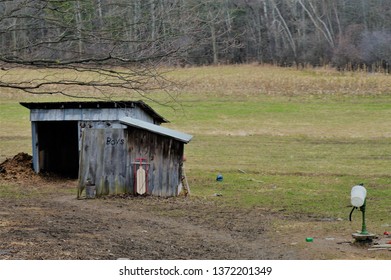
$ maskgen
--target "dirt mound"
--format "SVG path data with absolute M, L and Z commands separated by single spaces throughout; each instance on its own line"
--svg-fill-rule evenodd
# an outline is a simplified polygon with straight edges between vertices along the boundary
M 11 158 L 7 158 L 4 162 L 0 164 L 0 178 L 7 180 L 13 180 L 30 179 L 36 176 L 35 172 L 33 171 L 32 164 L 32 156 L 26 153 L 20 153 Z

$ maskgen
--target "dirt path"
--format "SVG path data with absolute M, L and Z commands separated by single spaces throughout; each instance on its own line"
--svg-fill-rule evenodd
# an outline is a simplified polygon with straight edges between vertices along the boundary
M 183 197 L 167 199 L 148 197 L 115 198 L 88 200 L 77 200 L 74 195 L 67 194 L 51 195 L 26 199 L 2 199 L 0 210 L 1 219 L 0 228 L 0 259 L 116 259 L 120 258 L 139 259 L 310 259 L 343 258 L 351 259 L 376 257 L 376 251 L 368 255 L 367 249 L 356 248 L 342 240 L 328 240 L 320 237 L 315 244 L 301 244 L 295 241 L 301 234 L 288 236 L 279 232 L 271 232 L 273 220 L 280 217 L 254 209 L 246 211 L 235 209 L 228 209 L 208 200 L 194 198 L 188 199 Z M 312 233 L 320 235 L 315 228 Z
M 139 259 L 319 259 L 391 259 L 391 251 L 368 251 L 368 247 L 352 246 L 349 230 L 341 226 L 347 222 L 322 220 L 287 213 L 271 212 L 266 209 L 253 208 L 245 209 L 224 206 L 219 198 L 182 197 L 168 198 L 122 196 L 103 199 L 77 200 L 76 195 L 77 182 L 49 177 L 43 178 L 32 173 L 27 173 L 20 169 L 20 162 L 15 169 L 10 162 L 1 166 L 3 170 L 0 174 L 0 259 L 116 259 L 120 258 Z M 311 243 L 305 243 L 305 236 L 313 236 L 315 240 Z
M 74 195 L 63 195 L 56 197 L 34 198 L 19 200 L 2 200 L 0 213 L 2 217 L 0 232 L 2 259 L 114 259 L 119 258 L 142 259 L 264 259 L 291 258 L 296 256 L 281 254 L 275 251 L 266 234 L 265 228 L 269 222 L 268 217 L 261 213 L 242 213 L 222 209 L 210 202 L 183 198 L 162 199 L 152 197 L 85 200 L 76 200 Z

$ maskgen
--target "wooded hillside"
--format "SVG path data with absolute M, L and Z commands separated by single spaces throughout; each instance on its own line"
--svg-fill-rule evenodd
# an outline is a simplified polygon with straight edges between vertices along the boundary
M 65 1 L 16 0 L 12 1 L 0 1 L 0 61 L 36 65 L 44 65 L 78 63 L 135 63 L 151 61 L 157 61 L 175 65 L 193 64 L 244 63 L 254 62 L 284 65 L 298 65 L 302 64 L 319 65 L 327 64 L 342 68 L 373 67 L 390 69 L 391 55 L 391 0 L 195 0 L 77 0 Z

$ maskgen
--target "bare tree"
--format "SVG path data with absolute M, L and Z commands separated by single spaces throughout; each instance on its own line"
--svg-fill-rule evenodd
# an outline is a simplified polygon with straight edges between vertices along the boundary
M 274 21 L 278 21 L 281 26 L 281 29 L 285 35 L 290 47 L 291 47 L 295 62 L 297 59 L 297 55 L 296 44 L 291 31 L 286 21 L 280 11 L 280 10 L 274 0 L 270 0 L 274 10 L 276 11 L 277 16 L 278 20 L 276 19 L 274 19 Z
M 298 0 L 298 2 L 303 8 L 308 15 L 311 20 L 316 28 L 324 37 L 333 49 L 335 46 L 334 39 L 330 28 L 327 24 L 318 13 L 314 5 L 311 1 L 312 0 L 308 0 L 308 8 L 307 6 L 304 2 L 303 0 Z
M 361 59 L 368 67 L 372 68 L 376 68 L 383 69 L 389 73 L 391 70 L 391 31 L 381 31 L 369 32 L 367 31 L 363 33 L 362 39 L 360 42 L 359 47 Z
M 391 28 L 391 11 L 388 0 L 184 0 L 40 0 L 18 0 L 10 1 L 0 0 L 0 63 L 3 69 L 28 66 L 35 69 L 66 69 L 71 75 L 38 77 L 32 81 L 22 79 L 17 82 L 8 79 L 11 72 L 2 70 L 0 74 L 0 87 L 11 87 L 35 93 L 52 92 L 54 83 L 58 91 L 64 94 L 74 94 L 69 89 L 79 87 L 108 92 L 115 90 L 144 93 L 149 89 L 164 87 L 169 84 L 157 70 L 157 65 L 164 64 L 176 65 L 193 64 L 241 63 L 255 61 L 283 65 L 304 64 L 319 65 L 333 63 L 338 66 L 344 63 L 359 65 L 371 62 L 380 56 L 371 55 L 371 60 L 361 52 L 369 53 L 368 38 L 375 38 L 379 48 L 384 50 L 382 36 L 386 36 Z M 361 43 L 355 39 L 365 38 L 365 42 Z M 351 28 L 362 25 L 363 29 Z
M 92 89 L 106 95 L 115 90 L 123 92 L 143 94 L 149 90 L 166 88 L 171 85 L 158 70 L 158 65 L 178 54 L 184 44 L 179 40 L 182 35 L 178 33 L 162 36 L 156 32 L 158 22 L 178 8 L 174 0 L 159 13 L 155 13 L 155 5 L 150 1 L 150 9 L 154 25 L 150 26 L 148 16 L 142 11 L 136 11 L 141 1 L 129 3 L 125 1 L 91 0 L 62 1 L 56 0 L 42 1 L 38 0 L 18 0 L 14 1 L 0 1 L 0 36 L 1 40 L 0 51 L 0 87 L 20 90 L 34 94 L 61 94 L 76 97 L 84 97 L 83 90 Z M 44 69 L 66 70 L 66 74 L 41 74 L 33 79 L 13 79 L 9 77 L 17 69 L 26 67 L 42 71 Z M 126 20 L 126 16 L 132 13 L 137 14 L 132 20 Z M 82 94 L 74 93 L 78 91 Z

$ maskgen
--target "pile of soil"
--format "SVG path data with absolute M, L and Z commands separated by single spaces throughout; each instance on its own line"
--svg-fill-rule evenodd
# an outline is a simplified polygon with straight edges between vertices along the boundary
M 35 176 L 36 175 L 33 170 L 32 165 L 32 156 L 26 153 L 19 153 L 12 158 L 8 158 L 0 164 L 0 175 L 2 179 L 8 180 L 12 180 L 27 179 Z

